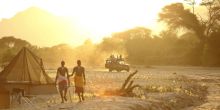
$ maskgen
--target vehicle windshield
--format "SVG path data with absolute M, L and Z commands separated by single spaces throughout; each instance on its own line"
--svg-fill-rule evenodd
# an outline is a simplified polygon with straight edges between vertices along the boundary
M 117 63 L 121 64 L 125 64 L 125 62 L 124 61 L 120 61 Z

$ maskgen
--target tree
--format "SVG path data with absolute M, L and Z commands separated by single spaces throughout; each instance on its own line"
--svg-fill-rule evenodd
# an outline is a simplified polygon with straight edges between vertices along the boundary
M 120 53 L 124 51 L 123 49 L 124 45 L 122 40 L 119 36 L 122 34 L 120 33 L 115 33 L 111 35 L 113 36 L 111 37 L 107 37 L 102 39 L 104 40 L 98 45 L 98 48 L 100 51 L 112 54 L 113 53 Z
M 207 44 L 207 41 L 210 36 L 216 29 L 219 25 L 218 20 L 219 22 L 220 16 L 220 10 L 219 5 L 215 5 L 218 4 L 214 1 L 216 0 L 204 0 L 203 3 L 203 5 L 207 7 L 208 13 L 208 18 L 207 20 L 201 19 L 200 21 L 197 16 L 189 11 L 189 10 L 184 8 L 183 4 L 179 3 L 172 4 L 164 7 L 162 11 L 159 15 L 160 17 L 159 21 L 163 21 L 167 23 L 169 27 L 176 30 L 177 29 L 184 28 L 190 31 L 193 31 L 196 35 L 199 38 L 200 42 L 197 46 L 196 50 L 198 54 L 195 56 L 198 56 L 199 60 L 198 64 L 202 64 L 203 62 L 204 50 Z
M 13 54 L 12 52 L 9 48 L 8 51 L 7 49 L 3 55 L 2 54 L 2 59 L 1 64 L 3 64 L 4 65 L 9 63 L 15 56 L 14 52 Z
M 219 59 L 220 53 L 220 42 L 219 44 L 220 40 L 220 26 L 218 30 L 219 31 L 212 32 L 212 35 L 211 33 L 210 37 L 207 42 L 207 47 L 205 49 L 205 53 L 204 57 L 205 65 L 208 66 L 220 66 L 220 57 Z
M 196 4 L 195 0 L 183 0 L 189 3 L 188 4 L 192 6 L 193 14 L 195 13 L 195 4 Z
M 190 10 L 184 8 L 183 4 L 181 3 L 176 3 L 174 4 L 173 4 L 166 6 L 162 9 L 162 12 L 158 15 L 160 16 L 159 21 L 163 21 L 168 24 L 168 26 L 175 30 L 176 29 L 185 28 L 191 31 L 194 31 L 197 35 L 201 41 L 202 43 L 203 41 L 205 36 L 204 33 L 204 27 L 200 22 L 197 17 L 197 16 L 190 12 Z
M 203 3 L 202 1 L 201 5 L 206 7 L 208 11 L 207 20 L 205 20 L 201 18 L 201 22 L 206 26 L 205 33 L 205 34 L 207 37 L 207 38 L 211 36 L 209 35 L 213 34 L 211 33 L 217 30 L 220 25 L 219 26 L 220 16 L 220 0 L 203 0 Z
M 144 64 L 148 63 L 149 64 L 151 63 L 148 58 L 154 53 L 154 49 L 153 49 L 155 45 L 153 41 L 152 43 L 152 39 L 153 39 L 151 34 L 151 30 L 146 28 L 141 27 L 137 27 L 129 30 L 122 33 L 123 36 L 122 36 L 125 43 L 125 49 L 128 55 L 129 61 L 134 64 Z
M 196 15 L 192 13 L 188 10 L 184 8 L 183 4 L 179 3 L 172 4 L 164 7 L 162 11 L 159 15 L 160 17 L 159 21 L 163 21 L 168 24 L 168 26 L 175 30 L 177 30 L 183 28 L 188 30 L 194 32 L 199 39 L 200 41 L 194 51 L 195 51 L 198 53 L 194 55 L 197 56 L 199 62 L 197 63 L 200 64 L 205 64 L 206 61 L 204 61 L 209 59 L 203 57 L 208 56 L 205 54 L 213 54 L 211 53 L 206 53 L 209 52 L 214 52 L 212 51 L 206 51 L 210 49 L 207 49 L 208 47 L 211 48 L 209 42 L 210 44 L 210 40 L 213 39 L 213 34 L 219 31 L 220 23 L 220 0 L 203 0 L 201 4 L 201 6 L 205 6 L 207 10 L 207 16 L 202 16 Z M 200 18 L 200 19 L 198 18 L 199 16 Z M 187 0 L 190 1 L 192 0 Z
M 30 43 L 27 42 L 27 41 L 15 38 L 12 36 L 4 36 L 6 37 L 2 37 L 0 40 L 0 56 L 1 60 L 0 58 L 0 63 L 2 63 L 2 64 L 10 62 L 12 59 L 21 48 L 26 47 L 30 47 Z

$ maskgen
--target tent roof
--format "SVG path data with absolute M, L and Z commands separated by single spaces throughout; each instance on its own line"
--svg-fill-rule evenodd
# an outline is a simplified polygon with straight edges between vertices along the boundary
M 25 47 L 21 49 L 21 50 L 12 60 L 5 68 L 1 73 L 0 76 L 1 81 L 8 83 L 13 83 L 38 84 L 44 84 L 53 83 L 52 79 L 46 74 L 44 68 L 43 64 L 42 59 L 35 55 L 35 54 Z

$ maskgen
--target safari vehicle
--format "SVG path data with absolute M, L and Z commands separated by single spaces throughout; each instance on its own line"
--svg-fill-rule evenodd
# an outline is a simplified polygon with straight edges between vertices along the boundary
M 114 58 L 110 58 L 106 60 L 105 64 L 105 68 L 109 69 L 109 72 L 111 72 L 115 70 L 118 72 L 120 72 L 124 70 L 128 72 L 129 72 L 130 69 L 128 64 L 125 64 L 124 60 L 122 59 Z

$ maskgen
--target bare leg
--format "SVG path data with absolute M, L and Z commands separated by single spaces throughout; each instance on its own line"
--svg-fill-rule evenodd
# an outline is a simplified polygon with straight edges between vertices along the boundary
M 82 91 L 81 95 L 83 102 L 85 100 L 84 97 L 84 93 Z
M 63 103 L 64 102 L 63 97 L 63 91 L 62 90 L 58 91 L 60 92 L 60 94 L 62 102 L 60 103 Z
M 64 91 L 64 100 L 67 101 L 66 95 L 67 93 L 67 87 Z
M 83 101 L 81 100 L 81 96 L 80 93 L 77 93 L 79 98 L 79 102 Z

